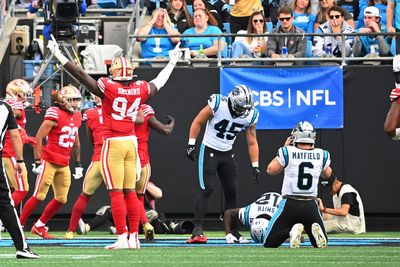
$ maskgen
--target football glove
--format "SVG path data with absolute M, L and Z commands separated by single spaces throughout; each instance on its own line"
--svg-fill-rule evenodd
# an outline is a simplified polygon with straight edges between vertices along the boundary
M 183 54 L 181 50 L 180 49 L 180 42 L 178 42 L 174 49 L 169 51 L 169 56 L 170 58 L 169 63 L 176 65 L 176 64 L 179 60 Z
M 251 179 L 253 184 L 257 184 L 259 182 L 260 172 L 258 167 L 253 167 L 252 175 Z
M 390 97 L 391 102 L 395 101 L 396 100 L 397 100 L 400 95 L 400 83 L 398 88 L 394 88 L 391 92 Z
M 396 88 L 400 88 L 400 54 L 394 56 L 393 61 L 393 73 L 395 77 Z
M 32 172 L 38 175 L 40 175 L 43 171 L 43 164 L 41 163 L 33 163 L 32 166 L 33 166 L 32 168 Z
M 187 149 L 186 153 L 187 151 L 187 158 L 188 158 L 193 161 L 196 161 L 198 157 L 198 156 L 195 145 L 188 145 Z
M 167 124 L 170 124 L 174 122 L 175 120 L 171 115 L 167 115 L 165 116 L 167 120 Z
M 78 180 L 79 179 L 83 177 L 83 170 L 85 170 L 81 167 L 75 167 L 75 173 L 73 175 L 74 179 Z
M 225 238 L 227 243 L 230 244 L 239 243 L 239 241 L 235 236 L 230 233 L 226 235 Z

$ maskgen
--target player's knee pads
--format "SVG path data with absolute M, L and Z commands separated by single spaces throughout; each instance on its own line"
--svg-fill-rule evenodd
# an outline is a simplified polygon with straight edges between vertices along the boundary
M 44 200 L 46 197 L 47 193 L 42 192 L 38 192 L 38 195 L 37 193 L 36 198 L 40 201 L 44 201 Z

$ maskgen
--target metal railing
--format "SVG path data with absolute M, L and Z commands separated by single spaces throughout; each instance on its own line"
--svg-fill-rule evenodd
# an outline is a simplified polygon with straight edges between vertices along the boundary
M 306 33 L 302 34 L 296 33 L 283 33 L 275 34 L 277 33 L 254 34 L 232 34 L 224 33 L 222 34 L 189 34 L 181 35 L 183 34 L 175 35 L 164 34 L 144 35 L 130 35 L 130 38 L 156 38 L 187 37 L 217 37 L 218 41 L 218 48 L 219 52 L 215 58 L 200 58 L 182 59 L 180 62 L 191 64 L 193 62 L 215 63 L 219 66 L 223 66 L 223 63 L 240 62 L 269 62 L 273 63 L 278 62 L 321 62 L 344 65 L 348 64 L 349 62 L 364 61 L 372 62 L 375 61 L 385 61 L 392 60 L 393 56 L 379 57 L 352 57 L 354 56 L 347 57 L 345 51 L 345 46 L 342 45 L 341 57 L 298 57 L 294 58 L 290 57 L 282 58 L 270 58 L 266 57 L 262 58 L 259 57 L 255 58 L 223 58 L 222 55 L 221 44 L 222 38 L 229 38 L 239 36 L 264 37 L 276 36 L 278 35 L 283 38 L 286 37 L 296 37 L 307 38 L 307 36 L 340 36 L 344 45 L 346 36 L 367 36 L 371 34 L 363 33 L 342 33 L 338 34 L 330 33 L 322 34 L 318 33 Z M 168 59 L 148 58 L 132 58 L 132 61 L 141 63 L 148 62 L 168 62 Z M 382 35 L 380 36 L 394 35 L 399 36 L 396 38 L 400 38 L 400 33 L 376 33 L 375 36 Z M 232 44 L 225 44 L 229 46 Z

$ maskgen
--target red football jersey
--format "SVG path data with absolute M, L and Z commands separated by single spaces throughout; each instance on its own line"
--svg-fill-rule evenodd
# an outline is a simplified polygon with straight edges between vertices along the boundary
M 20 110 L 21 112 L 21 116 L 17 118 L 16 119 L 18 126 L 22 128 L 25 128 L 26 122 L 26 118 L 24 106 L 22 102 L 14 100 L 8 99 L 4 100 L 10 105 L 13 110 Z M 8 132 L 8 130 L 6 133 L 2 155 L 4 157 L 15 157 L 15 153 L 12 141 Z
M 73 145 L 78 134 L 78 130 L 81 125 L 82 121 L 82 117 L 80 112 L 71 113 L 57 107 L 50 107 L 46 112 L 44 119 L 47 120 L 52 120 L 57 122 L 57 126 L 53 127 L 48 135 L 47 140 L 47 145 L 42 147 L 42 159 L 52 163 L 57 164 L 63 166 L 69 166 L 70 155 L 71 149 Z
M 138 151 L 142 167 L 149 163 L 148 142 L 149 137 L 150 129 L 148 122 L 151 117 L 154 116 L 155 113 L 151 106 L 150 106 L 146 104 L 142 104 L 140 108 L 143 112 L 144 116 L 144 123 L 135 125 L 135 130 L 138 141 Z
M 87 125 L 91 131 L 92 132 L 93 140 L 93 147 L 94 149 L 92 157 L 92 161 L 99 161 L 100 159 L 101 152 L 103 141 L 103 120 L 102 111 L 101 107 L 95 107 L 93 108 L 85 111 L 83 117 L 83 121 L 86 121 Z
M 102 102 L 102 107 L 104 123 L 103 128 L 103 134 L 104 138 L 118 137 L 135 135 L 135 130 L 134 128 L 137 112 L 141 104 L 145 102 L 149 96 L 150 92 L 150 87 L 148 82 L 141 80 L 129 83 L 129 85 L 124 86 L 119 82 L 103 77 L 98 80 L 97 84 L 99 88 L 104 94 L 104 98 Z

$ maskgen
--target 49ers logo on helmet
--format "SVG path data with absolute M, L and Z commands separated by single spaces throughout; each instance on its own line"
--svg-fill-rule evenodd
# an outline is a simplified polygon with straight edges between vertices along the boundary
M 118 57 L 116 58 L 115 58 L 109 70 L 113 80 L 120 81 L 128 81 L 132 80 L 133 76 L 133 72 L 134 68 L 131 62 L 127 58 L 123 57 Z

